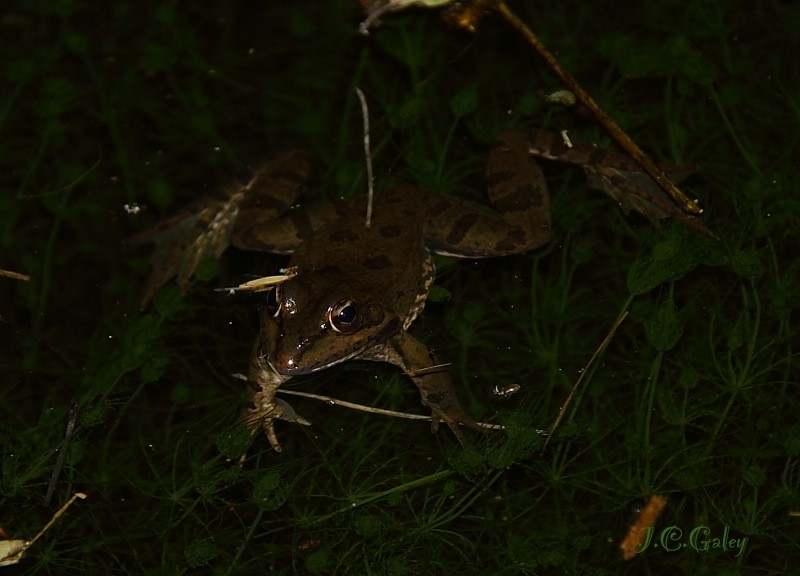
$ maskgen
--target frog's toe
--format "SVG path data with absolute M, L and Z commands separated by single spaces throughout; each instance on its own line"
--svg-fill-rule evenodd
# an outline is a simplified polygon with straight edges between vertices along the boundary
M 279 398 L 274 399 L 276 406 L 275 411 L 280 413 L 279 418 L 283 420 L 307 426 L 311 426 L 311 422 L 296 413 L 294 409 L 285 401 Z
M 277 452 L 282 452 L 282 448 L 277 438 L 274 425 L 274 419 L 270 419 L 262 424 L 265 433 L 272 448 Z
M 263 430 L 273 448 L 277 453 L 282 451 L 275 429 L 275 421 L 279 419 L 298 424 L 310 426 L 311 422 L 296 413 L 294 409 L 285 401 L 274 397 L 272 402 L 260 404 L 252 401 L 247 403 L 241 422 L 253 433 Z
M 434 410 L 433 409 L 432 414 L 431 430 L 434 434 L 438 431 L 440 422 L 444 422 L 452 432 L 463 448 L 464 447 L 468 446 L 469 442 L 465 434 L 465 430 L 464 425 L 471 427 L 471 422 L 466 422 L 462 424 L 461 422 L 444 413 Z

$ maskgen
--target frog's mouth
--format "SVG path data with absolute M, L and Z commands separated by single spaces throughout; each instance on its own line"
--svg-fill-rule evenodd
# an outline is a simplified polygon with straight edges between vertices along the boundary
M 262 345 L 262 355 L 266 356 L 276 372 L 285 376 L 295 376 L 314 373 L 363 355 L 367 356 L 372 349 L 382 344 L 401 330 L 401 324 L 399 319 L 395 318 L 388 322 L 376 332 L 355 339 L 352 335 L 342 335 L 349 338 L 348 344 L 343 347 L 343 341 L 336 342 L 335 353 L 326 352 L 322 354 L 321 349 L 327 349 L 331 341 L 331 334 L 320 334 L 316 338 L 306 337 L 299 339 L 295 346 L 288 345 L 292 338 L 284 334 L 276 339 L 272 350 L 265 350 L 266 341 Z M 339 339 L 338 335 L 332 338 Z
M 270 364 L 274 367 L 275 371 L 284 376 L 296 376 L 314 373 L 336 365 L 351 359 L 359 355 L 363 351 L 358 349 L 347 355 L 330 360 L 308 361 L 295 356 L 283 357 L 279 354 L 270 357 Z

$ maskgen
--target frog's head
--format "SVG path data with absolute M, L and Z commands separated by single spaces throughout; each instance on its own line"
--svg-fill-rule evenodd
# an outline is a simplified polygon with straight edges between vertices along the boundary
M 309 282 L 309 278 L 298 275 L 279 286 L 275 286 L 267 293 L 265 305 L 261 313 L 261 353 L 267 356 L 271 364 L 280 374 L 293 376 L 315 372 L 355 357 L 390 338 L 402 329 L 402 322 L 391 308 L 376 295 L 358 286 L 339 287 L 328 278 L 315 278 L 321 282 Z M 317 292 L 313 286 L 324 287 Z

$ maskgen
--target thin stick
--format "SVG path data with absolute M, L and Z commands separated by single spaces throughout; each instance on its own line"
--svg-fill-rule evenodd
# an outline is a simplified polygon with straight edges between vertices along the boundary
M 416 420 L 431 420 L 430 416 L 400 412 L 357 404 L 327 396 L 304 392 L 294 390 L 278 389 L 279 393 L 292 395 L 310 398 L 322 401 L 330 405 L 335 405 L 371 413 L 379 414 L 401 418 Z
M 431 374 L 445 371 L 444 369 L 452 365 L 452 363 L 442 363 L 424 368 L 408 373 L 408 376 L 412 378 L 423 376 Z
M 372 167 L 370 144 L 370 135 L 368 109 L 366 99 L 360 88 L 356 87 L 355 89 L 361 104 L 363 123 L 364 129 L 363 133 L 368 183 L 368 197 L 366 218 L 365 227 L 370 229 L 371 223 L 373 202 L 374 190 L 374 181 Z
M 58 520 L 75 501 L 77 499 L 86 499 L 88 495 L 78 492 L 73 495 L 53 516 L 47 524 L 31 539 L 26 542 L 26 549 L 30 547 L 34 543 Z
M 671 181 L 619 126 L 594 100 L 591 96 L 568 71 L 563 68 L 552 53 L 544 46 L 527 26 L 508 7 L 503 0 L 495 0 L 494 6 L 507 22 L 521 33 L 544 61 L 547 66 L 559 79 L 568 90 L 575 94 L 579 101 L 589 109 L 598 123 L 603 127 L 624 151 L 628 153 L 659 186 L 686 212 L 698 214 L 703 210 L 674 185 Z
M 226 287 L 213 289 L 217 292 L 227 292 L 231 294 L 242 291 L 257 292 L 269 291 L 274 286 L 279 285 L 296 275 L 297 275 L 299 267 L 294 266 L 279 270 L 282 274 L 273 276 L 262 277 L 251 280 L 234 287 Z
M 77 402 L 73 399 L 69 414 L 64 438 L 60 447 L 58 456 L 52 472 L 50 481 L 44 502 L 45 506 L 49 505 L 50 501 L 55 490 L 57 481 L 64 462 L 64 460 L 74 432 L 77 416 Z
M 331 405 L 335 405 L 375 414 L 379 414 L 394 417 L 415 420 L 422 420 L 431 421 L 432 417 L 419 414 L 406 413 L 386 409 L 382 409 L 349 402 L 328 396 L 321 395 L 294 390 L 278 389 L 278 393 L 293 395 L 319 400 Z M 476 423 L 480 426 L 487 429 L 501 430 L 505 429 L 504 425 L 485 423 Z
M 0 269 L 0 276 L 2 276 L 22 281 L 29 281 L 31 276 L 20 273 L 15 272 L 8 270 Z
M 615 322 L 608 333 L 605 337 L 581 372 L 565 402 L 560 409 L 557 417 L 551 426 L 548 431 L 548 436 L 541 451 L 545 450 L 550 439 L 563 418 L 581 382 L 596 359 L 605 348 L 613 337 L 618 328 L 628 315 L 628 311 L 626 309 Z
M 75 186 L 84 180 L 95 169 L 99 166 L 102 159 L 102 147 L 98 152 L 98 158 L 87 170 L 70 183 L 54 190 L 33 194 L 25 194 L 17 193 L 17 198 L 34 198 L 46 196 L 69 191 Z

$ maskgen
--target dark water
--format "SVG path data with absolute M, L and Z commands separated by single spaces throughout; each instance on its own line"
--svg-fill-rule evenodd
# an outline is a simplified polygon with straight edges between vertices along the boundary
M 721 237 L 717 243 L 673 222 L 653 230 L 642 217 L 622 215 L 606 197 L 586 190 L 580 169 L 546 165 L 553 194 L 553 242 L 533 254 L 483 262 L 438 260 L 440 288 L 412 329 L 450 368 L 473 415 L 509 426 L 463 453 L 446 431 L 432 437 L 425 424 L 364 414 L 300 398 L 292 403 L 314 427 L 279 426 L 282 455 L 257 437 L 239 468 L 242 438 L 231 428 L 245 392 L 231 373 L 244 371 L 256 325 L 257 299 L 212 291 L 279 268 L 286 259 L 232 251 L 219 263 L 204 263 L 185 297 L 167 285 L 147 312 L 138 311 L 150 250 L 125 240 L 268 157 L 297 146 L 307 149 L 313 163 L 304 204 L 362 192 L 366 184 L 357 85 L 368 96 L 377 187 L 404 179 L 446 193 L 482 198 L 484 160 L 493 137 L 508 126 L 539 125 L 609 147 L 610 140 L 584 110 L 546 104 L 542 96 L 562 88 L 518 35 L 497 16 L 488 16 L 474 36 L 447 28 L 434 10 L 416 9 L 387 17 L 368 37 L 356 33 L 361 16 L 356 2 L 76 3 L 18 2 L 0 8 L 0 129 L 0 268 L 31 276 L 27 282 L 0 276 L 0 442 L 2 446 L 0 520 L 9 537 L 30 538 L 75 490 L 88 493 L 9 573 L 456 573 L 787 573 L 798 560 L 798 503 L 797 349 L 791 333 L 798 315 L 798 83 L 796 2 L 662 2 L 624 8 L 611 2 L 510 4 L 599 102 L 656 161 L 700 166 L 684 189 L 706 209 L 701 219 Z M 296 388 L 405 412 L 421 412 L 414 388 L 387 367 L 354 363 L 305 380 Z M 627 563 L 617 546 L 652 493 L 670 497 L 645 551 Z M 586 378 L 548 448 L 533 430 L 550 426 L 582 369 L 623 310 L 631 312 Z M 491 389 L 520 383 L 516 397 L 498 400 Z M 72 407 L 76 415 L 70 442 L 63 444 Z

